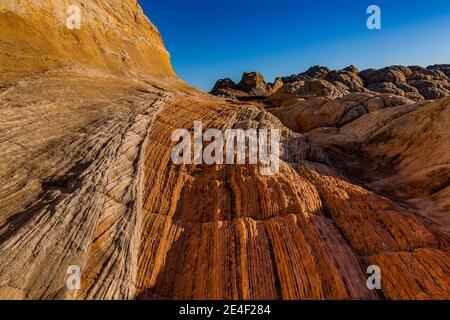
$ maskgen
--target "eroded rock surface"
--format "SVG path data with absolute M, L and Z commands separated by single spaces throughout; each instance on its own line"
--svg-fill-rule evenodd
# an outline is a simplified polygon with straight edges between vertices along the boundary
M 354 181 L 409 207 L 414 211 L 440 224 L 443 229 L 449 231 L 449 207 L 450 156 L 447 150 L 450 138 L 450 127 L 448 79 L 448 65 L 437 65 L 426 68 L 415 66 L 392 66 L 377 70 L 371 69 L 360 71 L 352 65 L 342 70 L 332 71 L 325 67 L 315 66 L 301 74 L 283 78 L 285 84 L 272 95 L 262 102 L 261 106 L 281 120 L 284 125 L 296 132 L 303 133 L 313 142 L 324 148 L 334 166 Z
M 347 67 L 342 70 L 330 70 L 329 68 L 321 66 L 315 66 L 302 73 L 285 77 L 281 77 L 277 78 L 278 84 L 283 83 L 285 87 L 278 85 L 269 92 L 269 96 L 277 92 L 281 87 L 283 92 L 292 90 L 292 87 L 304 86 L 305 83 L 320 83 L 325 87 L 329 88 L 327 92 L 315 92 L 321 96 L 327 96 L 332 90 L 347 94 L 350 92 L 360 92 L 378 94 L 391 94 L 400 96 L 415 101 L 432 100 L 441 98 L 446 96 L 450 96 L 450 83 L 449 81 L 450 65 L 446 64 L 430 66 L 426 68 L 418 66 L 392 66 L 379 69 L 368 69 L 361 71 L 356 67 L 352 65 Z M 244 95 L 249 101 L 252 96 L 260 95 L 247 90 L 245 94 L 237 95 L 231 90 L 236 89 L 242 91 L 246 91 L 234 86 L 221 87 L 222 91 L 212 90 L 211 93 L 215 95 L 239 100 Z M 216 87 L 220 86 L 225 81 L 233 81 L 229 79 L 222 79 L 217 82 Z M 250 74 L 259 74 L 254 72 L 249 74 L 248 72 L 243 75 Z
M 96 0 L 82 1 L 60 0 L 0 0 L 0 28 L 1 32 L 0 55 L 0 64 L 2 68 L 0 80 L 6 81 L 26 76 L 31 72 L 42 72 L 76 62 L 108 70 L 118 74 L 132 74 L 136 72 L 156 75 L 160 77 L 174 76 L 168 53 L 156 28 L 144 14 L 136 0 L 114 0 L 102 1 Z M 67 28 L 67 22 L 73 13 L 70 9 L 70 5 L 75 5 L 79 8 L 81 15 L 80 23 L 81 28 L 71 30 Z
M 361 91 L 349 87 L 358 72 L 354 67 L 332 76 L 337 85 L 324 80 L 330 70 L 323 68 L 310 69 L 309 75 L 321 75 L 321 80 L 309 77 L 280 88 L 282 79 L 271 86 L 252 74 L 246 84 L 250 92 L 266 88 L 268 96 L 280 97 L 280 110 L 299 103 L 323 103 L 319 118 L 311 110 L 311 120 L 302 124 L 302 130 L 292 126 L 278 113 L 271 114 L 255 103 L 231 102 L 195 90 L 175 77 L 165 54 L 157 31 L 145 18 L 135 1 L 89 1 L 91 16 L 75 47 L 95 51 L 100 44 L 122 49 L 130 60 L 99 55 L 97 61 L 86 53 L 80 55 L 42 47 L 39 41 L 53 38 L 42 36 L 35 46 L 24 28 L 23 10 L 33 12 L 35 19 L 49 19 L 48 34 L 70 42 L 73 36 L 56 18 L 67 3 L 63 1 L 34 2 L 22 0 L 16 8 L 1 2 L 2 29 L 10 34 L 0 42 L 3 75 L 0 92 L 0 284 L 0 298 L 25 299 L 449 299 L 449 240 L 445 220 L 424 218 L 427 204 L 441 216 L 448 215 L 448 183 L 442 179 L 448 172 L 448 143 L 448 99 L 417 105 L 407 98 Z M 280 172 L 272 176 L 261 176 L 257 165 L 175 165 L 171 160 L 173 130 L 181 128 L 193 130 L 194 121 L 202 121 L 205 128 L 276 128 L 282 131 Z M 369 290 L 366 285 L 368 265 L 379 265 L 382 271 L 382 290 Z M 82 276 L 80 290 L 70 290 L 67 285 L 68 266 L 80 266 Z M 383 193 L 385 185 L 416 199 L 412 202 Z M 141 61 L 135 39 L 140 35 L 148 50 Z M 100 33 L 101 23 L 111 23 L 112 33 Z M 30 57 L 23 55 L 24 44 L 34 48 Z M 236 85 L 226 80 L 219 87 L 224 91 Z M 397 177 L 389 171 L 391 163 L 395 163 Z M 361 165 L 365 161 L 374 161 L 367 168 Z M 124 41 L 124 29 L 131 38 Z M 71 1 L 84 7 L 85 2 Z

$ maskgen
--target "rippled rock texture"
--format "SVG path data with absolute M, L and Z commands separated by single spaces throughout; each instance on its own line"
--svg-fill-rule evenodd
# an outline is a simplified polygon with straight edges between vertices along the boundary
M 0 43 L 2 76 L 0 94 L 0 296 L 4 299 L 449 299 L 449 289 L 448 184 L 448 99 L 429 103 L 400 106 L 390 95 L 369 103 L 374 94 L 359 91 L 355 101 L 374 112 L 362 112 L 360 117 L 345 116 L 356 106 L 343 107 L 340 127 L 328 127 L 332 117 L 317 120 L 312 131 L 294 130 L 279 114 L 267 112 L 263 103 L 226 101 L 193 89 L 174 76 L 156 29 L 145 18 L 135 1 L 71 1 L 85 8 L 88 24 L 76 42 L 79 53 L 57 48 L 71 45 L 74 30 L 64 30 L 54 12 L 66 6 L 66 1 L 39 2 L 27 0 L 12 8 L 9 3 L 0 2 L 1 28 L 9 33 Z M 280 172 L 272 176 L 261 176 L 257 165 L 176 165 L 171 162 L 172 132 L 179 128 L 193 130 L 194 121 L 202 121 L 205 128 L 276 128 L 282 132 Z M 48 22 L 48 31 L 33 42 L 22 14 L 23 10 L 33 13 L 33 19 Z M 382 272 L 382 290 L 371 290 L 366 286 L 368 265 L 378 265 Z M 82 276 L 80 288 L 74 291 L 67 286 L 68 266 L 80 266 Z M 100 47 L 124 51 L 129 60 L 97 52 Z M 346 103 L 339 90 L 332 90 L 324 103 Z M 263 83 L 257 74 L 249 74 L 246 83 L 249 91 Z M 302 84 L 292 92 L 309 92 L 310 85 Z M 102 23 L 110 23 L 110 32 L 100 32 Z M 325 83 L 315 83 L 313 88 L 329 89 Z M 431 211 L 443 219 L 433 219 L 425 214 Z M 55 44 L 51 47 L 42 46 L 41 40 Z M 137 38 L 141 39 L 144 48 L 138 47 Z

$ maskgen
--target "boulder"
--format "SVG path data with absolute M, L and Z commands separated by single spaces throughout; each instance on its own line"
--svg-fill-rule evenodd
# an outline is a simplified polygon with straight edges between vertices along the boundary
M 364 79 L 367 84 L 375 83 L 388 82 L 406 82 L 406 77 L 402 70 L 398 68 L 394 67 L 386 67 L 386 68 L 375 70 L 372 69 L 366 70 L 360 73 L 359 76 Z
M 433 100 L 445 97 L 450 95 L 450 92 L 447 90 L 441 88 L 435 87 L 420 87 L 419 90 L 420 94 L 428 100 Z
M 347 71 L 355 74 L 359 74 L 360 72 L 360 71 L 356 66 L 352 65 L 351 65 L 347 67 L 342 70 Z
M 398 88 L 402 90 L 406 93 L 418 93 L 418 89 L 415 87 L 406 83 L 398 82 L 397 82 L 393 84 Z
M 335 84 L 339 82 L 345 85 L 350 91 L 354 91 L 364 86 L 364 82 L 363 81 L 358 75 L 356 72 L 353 72 L 342 70 L 338 71 L 331 71 L 323 78 L 333 84 Z
M 423 88 L 430 87 L 438 88 L 438 84 L 436 81 L 428 80 L 415 80 L 409 82 L 410 84 L 419 90 Z
M 380 93 L 389 93 L 398 95 L 403 96 L 406 94 L 403 90 L 398 88 L 394 83 L 390 82 L 376 82 L 368 85 L 367 88 L 372 91 Z
M 425 100 L 424 95 L 423 97 L 420 93 L 412 92 L 408 92 L 406 93 L 405 94 L 405 98 L 407 98 L 414 101 L 421 101 Z
M 439 71 L 438 70 L 442 72 L 449 78 L 450 78 L 450 64 L 437 64 L 439 65 L 434 65 L 427 67 L 428 70 L 437 71 Z
M 448 81 L 448 78 L 445 73 L 441 70 L 436 68 L 437 69 L 429 69 L 419 66 L 411 66 L 409 67 L 412 71 L 412 74 L 407 77 L 408 82 L 416 80 L 441 80 Z
M 310 78 L 316 78 L 321 79 L 325 77 L 330 71 L 329 67 L 316 65 L 310 68 L 305 72 L 302 75 L 306 76 Z
M 273 96 L 269 98 L 270 101 L 276 104 L 282 105 L 287 101 L 300 98 L 304 99 L 308 99 L 316 97 L 333 98 L 341 97 L 348 93 L 348 91 L 340 89 L 335 86 L 327 81 L 318 79 L 312 79 L 308 80 L 305 80 L 288 83 L 282 86 Z
M 269 91 L 268 90 L 268 86 L 262 74 L 258 72 L 245 72 L 243 75 L 241 80 L 237 87 L 241 90 L 251 95 L 256 96 L 268 96 Z

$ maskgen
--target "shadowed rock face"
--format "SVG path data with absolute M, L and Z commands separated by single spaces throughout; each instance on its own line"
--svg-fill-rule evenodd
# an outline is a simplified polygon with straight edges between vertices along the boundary
M 237 84 L 228 78 L 219 80 L 215 85 L 210 94 L 226 98 L 237 98 L 235 99 L 250 97 L 267 97 L 272 90 L 272 85 L 265 82 L 264 78 L 261 73 L 255 72 L 247 72 L 243 74 L 241 81 Z
M 38 2 L 28 0 L 13 8 L 1 1 L 2 29 L 17 33 L 0 40 L 3 77 L 0 87 L 0 291 L 0 298 L 33 299 L 449 299 L 449 264 L 447 222 L 436 223 L 423 216 L 430 207 L 448 216 L 448 184 L 442 177 L 448 176 L 448 151 L 438 147 L 448 145 L 448 99 L 419 105 L 404 97 L 357 92 L 348 100 L 349 89 L 321 79 L 279 88 L 281 79 L 271 86 L 283 94 L 272 114 L 264 110 L 265 104 L 229 102 L 193 89 L 174 76 L 156 29 L 145 19 L 135 1 L 85 1 L 88 23 L 75 47 L 84 52 L 58 51 L 59 39 L 73 38 L 73 32 L 60 27 L 58 15 L 48 9 L 66 5 L 64 1 Z M 277 128 L 282 132 L 280 172 L 272 176 L 259 175 L 259 165 L 174 165 L 171 160 L 173 130 L 180 128 L 192 130 L 194 121 L 202 121 L 205 128 Z M 306 134 L 289 124 L 278 111 L 292 107 L 297 99 L 323 104 L 323 117 L 312 117 L 310 122 L 316 124 Z M 30 10 L 36 19 L 48 20 L 47 35 L 39 35 L 36 44 L 25 26 L 21 10 Z M 382 290 L 368 290 L 366 268 L 376 264 L 382 269 Z M 74 265 L 80 267 L 82 276 L 80 290 L 69 290 L 67 286 L 67 268 Z M 98 47 L 124 50 L 128 60 L 106 54 L 96 56 Z M 387 186 L 417 197 L 414 203 L 384 191 Z M 133 41 L 124 40 L 124 32 L 135 40 L 140 37 L 146 52 Z M 100 32 L 105 16 L 108 23 L 114 22 L 109 32 Z M 352 79 L 347 73 L 333 75 L 332 79 Z M 327 73 L 325 68 L 316 68 L 310 73 Z M 248 82 L 247 86 L 258 87 L 262 81 Z M 326 110 L 340 109 L 338 118 Z M 345 71 L 357 74 L 354 67 Z M 340 127 L 325 127 L 338 122 Z M 44 40 L 54 46 L 42 46 Z

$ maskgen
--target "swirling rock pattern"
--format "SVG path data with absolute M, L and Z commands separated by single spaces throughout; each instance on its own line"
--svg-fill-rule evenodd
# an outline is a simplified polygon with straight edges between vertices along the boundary
M 153 64 L 141 69 L 139 58 L 129 68 L 118 61 L 110 65 L 90 64 L 75 57 L 69 61 L 56 52 L 51 53 L 58 62 L 58 66 L 42 61 L 27 65 L 21 70 L 9 67 L 13 72 L 1 81 L 0 102 L 0 291 L 1 299 L 422 299 L 449 298 L 449 238 L 445 228 L 421 215 L 417 210 L 356 180 L 336 155 L 336 148 L 321 143 L 319 135 L 310 136 L 292 131 L 259 104 L 226 101 L 195 90 L 176 78 L 167 66 L 167 57 L 155 51 L 147 57 Z M 282 131 L 280 172 L 272 176 L 261 176 L 257 165 L 176 165 L 171 161 L 172 131 L 181 127 L 192 131 L 194 121 L 202 121 L 205 128 L 276 128 Z M 114 15 L 129 22 L 126 7 L 140 11 L 135 1 L 128 0 L 121 5 L 105 1 L 95 17 Z M 365 133 L 351 120 L 343 125 L 341 135 L 350 132 L 357 137 L 348 145 L 364 145 L 367 140 L 375 141 L 380 131 L 374 127 Z M 369 290 L 367 286 L 367 266 L 376 264 L 382 269 L 382 290 Z M 73 265 L 81 267 L 81 287 L 77 290 L 69 289 L 67 269 Z M 143 35 L 157 34 L 151 25 L 134 22 Z M 3 6 L 0 14 L 18 20 L 17 9 Z M 368 156 L 385 151 L 382 143 L 375 148 L 366 147 Z M 35 1 L 20 1 L 22 8 L 35 9 Z M 2 52 L 17 52 L 16 47 L 2 43 Z M 364 118 L 370 125 L 380 126 L 381 119 Z M 161 41 L 149 36 L 145 40 L 160 47 Z M 31 41 L 21 30 L 17 35 L 27 44 Z M 121 40 L 120 26 L 116 26 L 115 41 Z M 442 137 L 445 132 L 434 131 L 433 137 Z M 14 59 L 30 61 L 18 54 Z M 101 5 L 92 0 L 89 5 Z

